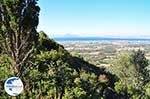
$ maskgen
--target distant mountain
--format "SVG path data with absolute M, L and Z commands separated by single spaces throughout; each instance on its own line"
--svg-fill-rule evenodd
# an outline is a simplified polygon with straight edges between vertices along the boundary
M 81 37 L 78 35 L 68 33 L 66 34 L 58 34 L 60 35 L 56 34 L 52 35 L 52 33 L 50 37 L 55 38 L 64 38 L 77 37 Z

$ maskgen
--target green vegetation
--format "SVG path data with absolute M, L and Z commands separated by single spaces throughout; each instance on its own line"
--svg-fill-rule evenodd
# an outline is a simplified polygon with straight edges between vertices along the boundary
M 39 35 L 39 47 L 36 49 L 38 50 L 35 56 L 30 60 L 32 65 L 28 69 L 24 71 L 24 75 L 22 75 L 23 81 L 24 79 L 25 88 L 24 92 L 19 96 L 17 97 L 22 98 L 31 98 L 33 99 L 38 98 L 43 99 L 41 98 L 60 99 L 79 99 L 77 98 L 85 99 L 89 99 L 105 97 L 105 93 L 107 92 L 106 88 L 113 88 L 113 85 L 115 81 L 115 76 L 107 72 L 103 69 L 97 67 L 85 61 L 81 58 L 74 56 L 70 55 L 63 47 L 47 37 L 42 31 Z M 2 73 L 7 72 L 3 75 L 1 75 L 0 79 L 2 83 L 1 88 L 1 97 L 3 98 L 7 96 L 8 97 L 9 97 L 5 92 L 2 85 L 7 78 L 13 76 L 15 72 L 11 72 L 12 70 L 10 66 L 11 66 L 11 58 L 3 53 L 1 53 L 2 61 L 0 65 L 0 69 L 3 69 Z M 50 48 L 48 47 L 51 46 Z
M 29 64 L 30 64 L 29 61 L 32 56 L 35 55 L 35 50 L 38 44 L 38 34 L 36 30 L 38 23 L 38 17 L 40 9 L 36 4 L 38 2 L 35 0 L 0 0 L 0 33 L 1 43 L 1 47 L 4 53 L 5 53 L 11 58 L 12 62 L 12 66 L 11 66 L 15 75 L 20 76 L 21 76 L 25 69 L 28 68 Z
M 98 60 L 104 63 L 109 62 L 114 65 L 106 69 L 102 67 L 96 66 L 84 60 L 84 58 L 79 55 L 75 52 L 69 53 L 64 47 L 48 37 L 44 32 L 37 33 L 36 28 L 38 24 L 38 16 L 40 9 L 37 5 L 37 0 L 0 0 L 0 63 L 0 99 L 11 99 L 12 97 L 7 94 L 4 89 L 4 83 L 7 78 L 14 76 L 19 76 L 23 80 L 24 86 L 24 91 L 18 96 L 12 98 L 25 99 L 150 99 L 150 86 L 149 67 L 148 61 L 145 57 L 145 53 L 140 50 L 133 52 L 125 52 L 120 54 L 110 62 L 109 60 L 105 61 L 100 59 Z M 110 46 L 106 50 L 107 53 L 112 53 Z M 114 48 L 113 52 L 116 52 Z M 107 56 L 103 56 L 104 58 Z
M 122 53 L 119 55 L 118 56 L 115 62 L 114 61 L 115 66 L 110 67 L 110 69 L 114 74 L 118 75 L 119 79 L 120 79 L 118 83 L 117 81 L 115 84 L 115 89 L 117 92 L 117 93 L 121 95 L 123 99 L 149 99 L 150 97 L 148 92 L 149 88 L 150 87 L 146 87 L 149 86 L 150 82 L 150 74 L 149 76 L 150 71 L 148 70 L 149 64 L 148 66 L 148 61 L 145 57 L 145 55 L 143 51 L 139 50 L 131 53 Z

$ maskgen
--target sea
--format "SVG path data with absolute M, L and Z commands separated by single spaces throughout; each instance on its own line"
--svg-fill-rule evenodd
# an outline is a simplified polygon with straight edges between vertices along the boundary
M 150 41 L 150 38 L 114 38 L 100 37 L 56 37 L 52 39 L 54 39 L 54 40 L 59 42 L 64 41 Z

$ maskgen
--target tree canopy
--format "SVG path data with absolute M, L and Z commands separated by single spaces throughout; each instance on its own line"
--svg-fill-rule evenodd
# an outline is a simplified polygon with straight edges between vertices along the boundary
M 39 22 L 38 19 L 40 9 L 38 5 L 37 4 L 37 0 L 1 0 L 0 3 L 0 35 L 2 44 L 1 44 L 3 51 L 9 55 L 11 57 L 12 61 L 12 67 L 15 74 L 16 75 L 20 76 L 23 72 L 25 68 L 29 65 L 29 61 L 30 57 L 32 57 L 34 51 L 34 47 L 36 46 L 38 41 L 38 37 L 39 37 L 37 32 L 36 29 Z

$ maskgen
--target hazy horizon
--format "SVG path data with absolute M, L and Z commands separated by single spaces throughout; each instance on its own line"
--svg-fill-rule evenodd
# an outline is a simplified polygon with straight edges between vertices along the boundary
M 50 36 L 47 32 L 48 36 L 49 36 L 53 38 L 82 38 L 86 37 L 91 38 L 89 37 L 103 38 L 150 38 L 150 35 L 100 35 L 96 36 L 92 35 L 85 35 L 87 36 L 83 35 L 79 35 L 71 34 L 67 34 L 67 33 L 63 35 L 64 34 L 60 35 L 55 35 L 51 34 Z M 43 32 L 45 32 L 44 30 Z
M 149 7 L 150 1 L 148 0 L 45 0 L 41 0 L 39 1 L 39 5 L 41 8 L 40 19 L 40 23 L 38 27 L 38 31 L 42 30 L 47 33 L 50 37 L 73 37 L 71 36 L 80 37 L 127 37 L 134 38 L 132 37 L 139 38 L 150 38 L 150 22 L 149 17 L 150 19 L 150 13 L 148 13 L 150 10 L 150 5 Z

